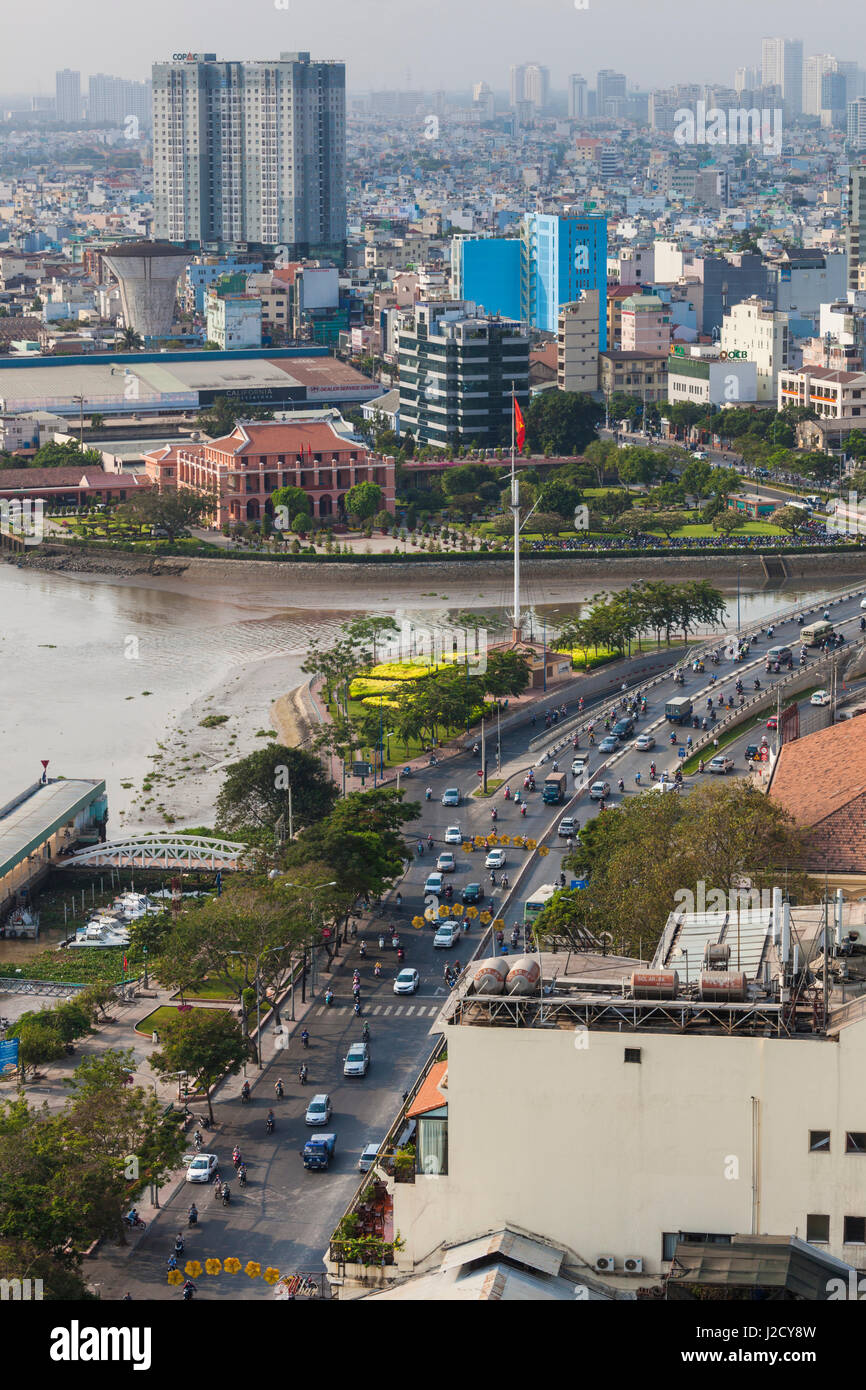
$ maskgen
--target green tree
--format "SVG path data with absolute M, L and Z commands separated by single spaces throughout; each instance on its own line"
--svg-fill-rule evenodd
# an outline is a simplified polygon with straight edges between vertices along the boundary
M 582 450 L 595 439 L 597 428 L 603 418 L 603 408 L 588 395 L 557 390 L 540 392 L 531 401 L 525 412 L 526 422 L 526 439 L 531 452 L 537 453 L 548 444 L 559 454 L 570 454 L 574 448 Z
M 326 772 L 319 758 L 301 749 L 272 744 L 253 753 L 228 767 L 216 803 L 216 827 L 223 832 L 271 830 L 280 817 L 284 817 L 288 829 L 289 790 L 291 787 L 292 817 L 296 830 L 328 815 L 337 797 L 337 789 Z
M 143 347 L 143 340 L 140 334 L 132 327 L 126 327 L 123 331 L 120 338 L 120 345 L 123 351 L 132 351 L 137 350 Z
M 379 485 L 371 482 L 364 482 L 353 485 L 345 494 L 344 505 L 347 515 L 362 521 L 372 517 L 382 508 L 383 490 Z
M 271 495 L 271 500 L 274 510 L 275 524 L 279 530 L 284 531 L 288 530 L 294 517 L 300 514 L 310 515 L 312 507 L 310 498 L 303 488 L 291 486 L 277 488 Z
M 211 1092 L 213 1085 L 225 1075 L 236 1075 L 253 1051 L 239 1021 L 232 1015 L 220 1009 L 193 1009 L 167 1021 L 163 1026 L 161 1048 L 150 1055 L 150 1065 L 160 1076 L 167 1078 L 184 1071 L 193 1079 L 195 1090 L 204 1090 L 210 1118 L 213 1122 L 213 1110 Z

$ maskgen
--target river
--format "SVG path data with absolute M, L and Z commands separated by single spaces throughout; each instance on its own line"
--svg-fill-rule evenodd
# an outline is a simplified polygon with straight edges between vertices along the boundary
M 0 734 L 3 748 L 0 803 L 39 778 L 42 758 L 49 759 L 49 775 L 106 778 L 109 798 L 109 835 L 131 828 L 161 828 L 172 815 L 179 826 L 212 822 L 213 801 L 226 763 L 261 745 L 270 727 L 271 702 L 302 682 L 301 664 L 313 637 L 328 639 L 349 616 L 363 612 L 391 613 L 398 619 L 444 622 L 469 606 L 487 621 L 491 634 L 508 622 L 509 585 L 474 573 L 469 581 L 426 577 L 400 582 L 400 596 L 390 593 L 386 575 L 371 575 L 367 591 L 348 581 L 277 588 L 274 579 L 210 591 L 205 583 L 142 577 L 123 581 L 22 569 L 0 564 Z M 593 596 L 601 582 L 580 585 L 558 580 L 542 589 L 537 581 L 526 586 L 535 634 Z M 768 617 L 779 608 L 797 602 L 820 601 L 827 588 L 803 585 L 741 592 L 742 622 Z M 218 728 L 202 729 L 200 720 L 210 713 L 229 716 Z M 736 597 L 730 596 L 729 615 L 736 623 Z M 153 786 L 141 791 L 147 775 Z

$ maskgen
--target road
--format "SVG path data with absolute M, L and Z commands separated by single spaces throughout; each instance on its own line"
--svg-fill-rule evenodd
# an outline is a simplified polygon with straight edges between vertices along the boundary
M 220 1130 L 213 1144 L 224 1174 L 231 1174 L 230 1154 L 237 1142 L 249 1168 L 249 1185 L 244 1193 L 233 1183 L 234 1202 L 228 1211 L 212 1202 L 211 1189 L 187 1184 L 166 1199 L 166 1210 L 140 1240 L 133 1254 L 111 1248 L 100 1256 L 92 1279 L 106 1298 L 180 1298 L 165 1282 L 165 1265 L 177 1229 L 185 1230 L 188 1258 L 235 1257 L 290 1272 L 320 1272 L 327 1240 L 359 1181 L 357 1159 L 365 1144 L 382 1139 L 395 1118 L 402 1092 L 410 1088 L 435 1042 L 434 1023 L 446 995 L 442 977 L 445 960 L 459 957 L 465 965 L 482 932 L 478 920 L 450 952 L 433 948 L 433 928 L 414 930 L 408 922 L 423 909 L 425 880 L 444 844 L 445 827 L 458 823 L 465 834 L 489 833 L 493 805 L 497 806 L 497 832 L 546 841 L 552 852 L 534 862 L 504 914 L 507 925 L 522 918 L 522 903 L 534 888 L 557 879 L 564 850 L 554 831 L 566 809 L 584 822 L 599 809 L 583 791 L 572 806 L 544 807 L 539 792 L 529 797 L 526 816 L 498 790 L 489 800 L 476 798 L 478 761 L 466 751 L 404 784 L 407 796 L 421 803 L 421 816 L 407 841 L 414 850 L 419 834 L 433 836 L 435 854 L 414 852 L 401 885 L 403 913 L 388 912 L 388 920 L 399 921 L 407 962 L 421 972 L 417 996 L 395 998 L 391 987 L 398 964 L 389 945 L 383 953 L 384 978 L 373 979 L 380 929 L 372 924 L 344 951 L 332 975 L 336 1004 L 326 1009 L 319 992 L 304 1017 L 312 1039 L 308 1053 L 301 1049 L 297 1024 L 288 1052 L 275 1052 L 272 1032 L 264 1038 L 265 1069 L 250 1106 L 242 1105 L 237 1094 L 216 1101 Z M 529 740 L 545 733 L 542 705 L 533 726 L 529 715 L 502 733 L 502 773 L 522 789 L 523 771 L 548 755 L 547 771 L 557 743 L 565 742 L 560 766 L 570 770 L 572 741 L 553 725 L 541 749 L 528 753 Z M 320 1090 L 330 1093 L 334 1114 L 327 1128 L 337 1133 L 337 1160 L 326 1173 L 305 1172 L 298 1153 L 310 1131 L 303 1122 L 307 1101 Z M 749 661 L 736 667 L 727 659 L 701 676 L 689 673 L 686 693 L 703 702 L 710 672 L 716 674 L 715 694 L 731 691 L 738 673 L 749 691 L 756 670 L 764 686 L 780 679 L 763 671 L 766 636 L 753 649 Z M 370 1024 L 372 1065 L 365 1079 L 344 1080 L 341 1065 L 349 1044 L 361 1038 L 361 1027 L 351 1008 L 351 980 L 354 967 L 360 969 L 365 1016 Z M 648 780 L 650 758 L 661 768 L 674 765 L 663 724 L 653 754 L 628 749 L 608 776 L 613 785 L 622 776 L 628 796 L 637 794 L 633 778 L 638 770 Z M 504 901 L 501 885 L 491 889 L 481 850 L 468 854 L 451 845 L 456 857 L 455 899 L 468 881 L 484 883 L 488 905 L 499 911 Z M 203 1298 L 272 1297 L 261 1281 L 238 1276 L 207 1279 L 198 1279 Z M 638 732 L 663 717 L 665 701 L 682 690 L 668 676 L 647 691 L 648 710 Z M 859 632 L 860 596 L 830 606 L 834 623 L 850 636 Z M 775 624 L 773 643 L 797 642 L 800 627 L 794 618 Z M 525 850 L 509 848 L 506 870 L 512 882 L 525 859 Z M 184 1213 L 194 1197 L 202 1215 L 199 1227 L 187 1234 Z M 441 797 L 447 787 L 457 787 L 462 800 L 458 808 L 443 807 Z M 276 1134 L 267 1137 L 264 1116 L 273 1101 L 277 1114 Z M 301 1059 L 309 1066 L 309 1084 L 302 1088 L 296 1077 Z M 285 1083 L 285 1099 L 276 1102 L 273 1087 L 278 1077 Z M 595 773 L 605 759 L 593 749 L 591 769 Z M 367 942 L 367 958 L 358 955 L 361 938 Z M 431 802 L 424 801 L 425 784 L 431 786 Z M 824 610 L 805 610 L 813 620 Z M 621 799 L 615 790 L 610 805 Z

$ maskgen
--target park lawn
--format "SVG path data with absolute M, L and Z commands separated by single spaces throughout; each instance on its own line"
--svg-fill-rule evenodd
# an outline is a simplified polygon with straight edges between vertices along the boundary
M 713 528 L 711 523 L 690 523 L 672 532 L 670 538 L 698 538 L 714 536 L 724 540 L 723 534 Z M 733 533 L 734 536 L 752 534 L 780 535 L 785 534 L 782 529 L 769 523 L 761 522 L 746 522 Z M 649 530 L 648 534 L 664 537 L 664 533 L 657 529 Z
M 385 743 L 384 764 L 387 767 L 399 766 L 429 751 L 429 742 L 411 737 L 406 748 L 393 734 L 390 740 L 390 754 L 388 735 L 388 706 L 383 696 L 382 705 L 382 717 L 383 735 Z M 370 714 L 370 705 L 364 705 L 360 700 L 349 699 L 348 704 L 349 716 L 358 717 Z M 441 732 L 441 740 L 444 744 L 451 738 L 466 732 L 465 725 Z M 333 702 L 328 708 L 332 718 L 339 711 Z M 365 750 L 364 755 L 367 761 L 373 763 L 372 750 Z
M 243 981 L 238 979 L 238 990 L 233 994 L 228 993 L 224 982 L 206 980 L 195 986 L 184 990 L 184 998 L 189 1001 L 198 1000 L 207 1000 L 225 1002 L 233 1004 L 237 1003 L 238 992 L 243 986 Z M 180 1000 L 181 996 L 179 991 L 171 995 L 172 1000 Z
M 478 798 L 490 797 L 501 787 L 505 784 L 505 778 L 492 778 L 488 777 L 487 786 L 487 791 L 485 792 L 481 784 L 472 792 L 472 796 Z
M 135 1025 L 135 1032 L 143 1034 L 150 1034 L 155 1030 L 165 1026 L 168 1021 L 182 1017 L 177 1006 L 171 1006 L 163 1005 L 154 1010 Z M 197 1009 L 198 1013 L 211 1012 L 230 1012 L 227 1010 L 209 1010 Z M 195 1012 L 195 1006 L 193 1006 L 193 1012 Z

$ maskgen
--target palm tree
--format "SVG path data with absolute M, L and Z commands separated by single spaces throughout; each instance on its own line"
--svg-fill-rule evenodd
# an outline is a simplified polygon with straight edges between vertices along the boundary
M 123 332 L 120 339 L 121 345 L 125 350 L 132 351 L 139 349 L 143 346 L 143 340 L 140 334 L 132 327 L 126 327 Z

